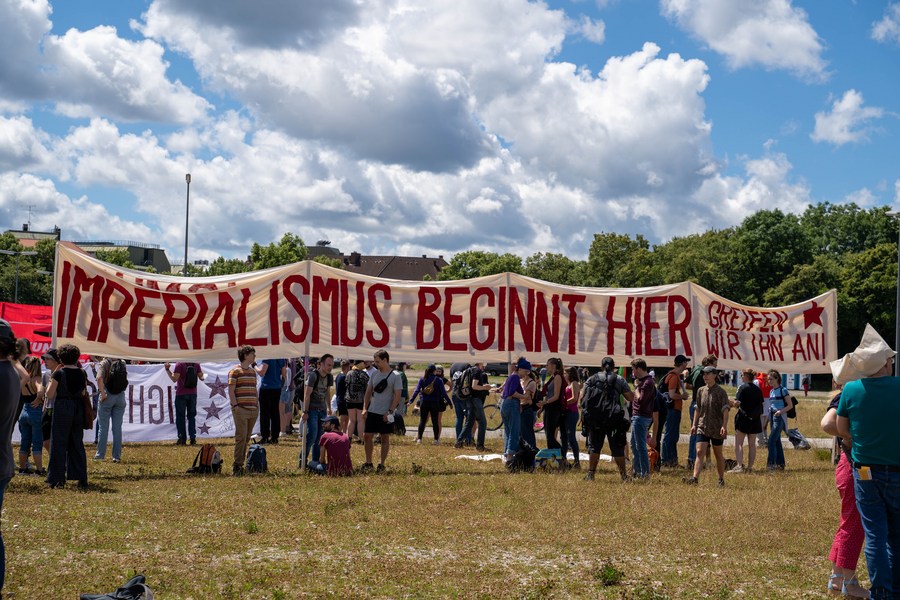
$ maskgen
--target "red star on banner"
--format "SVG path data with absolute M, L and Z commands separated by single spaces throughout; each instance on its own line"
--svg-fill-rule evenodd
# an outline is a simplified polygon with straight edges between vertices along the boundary
M 217 418 L 221 420 L 219 413 L 221 410 L 221 408 L 215 405 L 213 401 L 209 406 L 203 408 L 206 412 L 206 419 L 213 417 Z
M 222 382 L 219 376 L 216 375 L 215 382 L 211 383 L 205 383 L 210 390 L 210 399 L 217 395 L 219 395 L 228 400 L 228 397 L 226 393 L 228 386 L 227 382 Z
M 803 312 L 804 322 L 804 328 L 809 329 L 811 325 L 816 324 L 823 327 L 821 317 L 825 307 L 818 306 L 814 300 L 811 307 Z

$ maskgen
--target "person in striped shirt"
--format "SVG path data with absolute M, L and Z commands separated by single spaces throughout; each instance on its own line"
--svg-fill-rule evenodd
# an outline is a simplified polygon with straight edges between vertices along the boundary
M 256 352 L 252 345 L 242 345 L 238 351 L 239 365 L 233 368 L 228 375 L 228 389 L 233 419 L 235 426 L 235 444 L 233 470 L 233 476 L 240 476 L 244 474 L 244 462 L 249 439 L 257 420 L 259 411 L 258 406 L 257 373 L 254 368 Z

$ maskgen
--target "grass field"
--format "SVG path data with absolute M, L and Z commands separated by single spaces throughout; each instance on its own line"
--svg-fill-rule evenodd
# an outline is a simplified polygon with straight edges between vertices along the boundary
M 645 483 L 621 484 L 612 465 L 602 463 L 596 482 L 584 482 L 580 472 L 507 475 L 498 462 L 483 463 L 453 459 L 461 452 L 449 446 L 415 445 L 410 437 L 393 443 L 387 473 L 335 480 L 300 474 L 296 468 L 299 445 L 294 438 L 268 448 L 269 474 L 236 478 L 224 475 L 200 477 L 184 474 L 197 449 L 163 444 L 127 445 L 122 464 L 89 462 L 90 491 L 47 490 L 39 478 L 15 476 L 6 494 L 2 524 L 7 554 L 6 598 L 76 598 L 78 593 L 112 591 L 133 573 L 144 573 L 159 599 L 371 597 L 390 598 L 810 598 L 822 597 L 829 567 L 826 557 L 838 519 L 838 498 L 826 452 L 787 450 L 787 472 L 728 476 L 725 489 L 716 488 L 714 476 L 705 471 L 697 488 L 682 485 L 683 470 L 667 470 Z M 816 437 L 824 400 L 803 403 L 799 427 Z M 229 465 L 233 445 L 223 439 L 218 444 Z M 353 445 L 354 465 L 363 463 L 362 446 Z M 488 449 L 500 450 L 500 439 L 488 439 Z M 452 428 L 451 410 L 444 421 Z

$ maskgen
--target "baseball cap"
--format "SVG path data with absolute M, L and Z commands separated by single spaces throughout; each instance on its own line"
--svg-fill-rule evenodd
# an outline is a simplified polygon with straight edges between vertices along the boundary
M 41 356 L 42 360 L 50 359 L 58 363 L 61 362 L 56 348 L 50 348 Z
M 690 359 L 684 355 L 680 354 L 675 357 L 674 363 L 677 365 L 678 364 L 686 363 L 690 362 Z
M 333 415 L 329 415 L 324 418 L 321 421 L 322 424 L 327 423 L 329 422 L 333 424 L 333 425 L 340 426 L 340 422 L 339 418 Z
M 9 322 L 3 319 L 0 319 L 0 337 L 5 338 L 10 338 L 15 339 L 16 337 Z
M 701 372 L 704 374 L 709 373 L 717 373 L 720 371 L 714 366 L 709 366 L 703 367 Z
M 532 368 L 532 366 L 530 362 L 524 358 L 520 358 L 517 363 L 516 366 L 517 369 L 525 369 L 530 371 Z

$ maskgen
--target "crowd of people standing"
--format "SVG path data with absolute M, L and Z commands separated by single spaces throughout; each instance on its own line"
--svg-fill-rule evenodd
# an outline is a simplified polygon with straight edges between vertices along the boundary
M 333 377 L 334 357 L 327 353 L 296 374 L 285 359 L 267 359 L 257 364 L 255 349 L 245 345 L 237 351 L 238 364 L 228 372 L 228 395 L 236 427 L 232 474 L 242 476 L 251 433 L 259 419 L 261 444 L 278 444 L 279 438 L 294 422 L 282 409 L 286 395 L 294 403 L 301 431 L 301 467 L 335 476 L 352 474 L 351 443 L 354 438 L 364 444 L 365 461 L 357 472 L 384 471 L 392 439 L 409 408 L 419 415 L 416 443 L 421 442 L 429 419 L 436 444 L 440 443 L 442 413 L 452 406 L 456 417 L 455 445 L 484 451 L 487 427 L 484 406 L 490 393 L 500 394 L 504 459 L 511 463 L 523 449 L 538 450 L 534 424 L 540 413 L 547 450 L 558 451 L 562 468 L 582 469 L 578 422 L 589 458 L 584 479 L 593 480 L 606 442 L 623 481 L 646 479 L 662 467 L 679 468 L 678 445 L 684 403 L 690 398 L 686 484 L 698 484 L 710 452 L 714 458 L 718 485 L 725 485 L 724 443 L 733 422 L 735 463 L 728 473 L 748 473 L 756 469 L 756 437 L 765 434 L 768 470 L 785 470 L 782 435 L 797 401 L 775 369 L 761 374 L 744 368 L 734 399 L 727 397 L 715 355 L 706 356 L 691 370 L 688 357 L 677 355 L 671 370 L 658 380 L 641 357 L 630 361 L 634 389 L 609 357 L 603 359 L 600 369 L 591 376 L 552 357 L 540 371 L 523 356 L 516 360 L 502 386 L 490 385 L 483 362 L 453 364 L 447 378 L 441 365 L 429 365 L 410 394 L 404 366 L 392 367 L 387 351 L 376 351 L 372 361 L 340 360 L 340 373 Z M 873 598 L 893 598 L 900 589 L 900 562 L 893 559 L 900 550 L 900 456 L 891 436 L 896 429 L 888 403 L 900 392 L 900 379 L 890 376 L 895 354 L 883 341 L 864 340 L 859 350 L 833 365 L 838 388 L 822 421 L 823 430 L 837 439 L 836 483 L 841 499 L 840 523 L 829 558 L 834 566 L 826 589 L 850 597 L 870 597 L 855 574 L 864 543 Z M 11 399 L 0 412 L 0 432 L 8 441 L 17 422 L 21 432 L 18 472 L 42 475 L 49 487 L 63 487 L 68 479 L 87 489 L 88 468 L 83 434 L 90 407 L 83 402 L 89 381 L 79 362 L 80 350 L 72 344 L 49 350 L 38 359 L 22 341 L 17 342 L 8 323 L 0 320 L 0 389 Z M 98 429 L 95 460 L 104 460 L 111 432 L 113 462 L 122 460 L 124 394 L 115 382 L 119 359 L 103 358 L 97 371 Z M 183 362 L 163 365 L 174 386 L 178 445 L 196 444 L 197 385 L 206 377 L 199 363 Z M 0 445 L 0 500 L 15 470 L 11 444 Z M 586 403 L 594 398 L 615 398 L 610 410 L 586 422 Z M 381 444 L 376 467 L 374 455 L 375 443 Z M 0 567 L 5 561 L 0 535 Z

